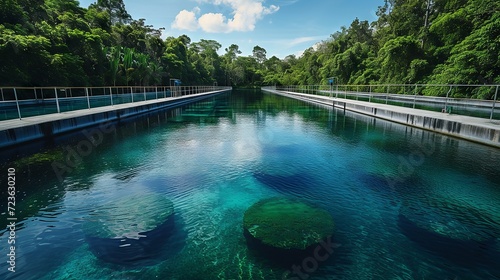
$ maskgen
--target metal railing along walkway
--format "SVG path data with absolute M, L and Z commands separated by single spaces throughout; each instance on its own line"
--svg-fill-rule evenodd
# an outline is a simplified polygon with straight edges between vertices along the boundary
M 279 86 L 267 87 L 275 90 L 318 95 L 329 96 L 333 98 L 340 98 L 407 107 L 460 115 L 494 119 L 500 119 L 500 111 L 498 107 L 497 101 L 500 85 L 438 85 L 416 84 L 381 84 L 379 85 L 301 85 Z M 460 98 L 451 97 L 463 93 L 475 94 L 485 96 L 492 96 L 492 100 Z M 432 93 L 434 96 L 422 95 Z
M 150 86 L 146 87 L 128 86 L 109 86 L 105 87 L 0 87 L 0 120 L 19 119 L 36 116 L 57 113 L 108 106 L 158 99 L 172 98 L 195 94 L 228 89 L 228 87 L 218 86 Z

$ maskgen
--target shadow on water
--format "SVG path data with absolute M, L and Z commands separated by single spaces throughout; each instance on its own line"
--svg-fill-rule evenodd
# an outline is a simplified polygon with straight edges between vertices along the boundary
M 316 244 L 310 246 L 303 250 L 295 249 L 286 249 L 273 247 L 265 244 L 261 241 L 255 238 L 244 228 L 244 235 L 249 252 L 249 254 L 255 261 L 265 263 L 273 267 L 279 267 L 285 269 L 289 269 L 295 265 L 301 265 L 305 259 L 310 259 L 320 255 L 320 260 L 314 260 L 320 265 L 331 265 L 335 258 L 329 257 L 338 249 L 336 249 L 339 245 L 335 238 L 333 237 L 326 238 L 320 241 Z
M 103 261 L 128 267 L 145 266 L 154 265 L 164 260 L 175 256 L 184 247 L 187 234 L 183 229 L 183 225 L 182 218 L 177 214 L 169 217 L 167 221 L 150 231 L 138 233 L 141 237 L 136 239 L 132 238 L 103 238 L 88 236 L 85 238 L 90 248 L 94 255 Z
M 497 248 L 498 229 L 498 225 L 491 224 L 491 221 L 473 209 L 456 206 L 444 206 L 438 208 L 432 205 L 407 205 L 406 203 L 400 207 L 397 224 L 401 232 L 410 239 L 422 247 L 461 266 L 468 267 L 473 267 L 484 266 L 485 264 L 499 267 L 500 263 L 500 252 Z
M 409 196 L 415 196 L 415 193 L 418 193 L 418 196 L 422 196 L 426 194 L 425 181 L 420 177 L 415 174 L 403 179 L 396 176 L 384 175 L 362 172 L 355 178 L 360 182 L 360 186 L 371 191 L 375 194 L 385 199 L 390 199 L 394 203 L 394 199 L 399 200 Z
M 18 254 L 16 261 L 16 273 L 11 273 L 7 269 L 0 271 L 0 279 L 41 279 L 48 271 L 64 264 L 66 258 L 83 243 L 83 235 L 79 226 L 75 225 L 69 228 L 58 228 L 49 225 L 41 232 L 33 236 L 33 242 L 29 244 L 20 244 L 16 242 L 17 249 L 16 254 Z M 21 230 L 23 225 L 19 223 L 19 228 L 16 230 Z M 42 263 L 38 260 L 44 260 Z
M 289 194 L 298 195 L 309 192 L 310 189 L 313 188 L 314 178 L 310 175 L 304 172 L 288 175 L 278 175 L 270 174 L 260 171 L 258 171 L 253 173 L 254 178 L 259 182 L 281 193 L 285 193 Z

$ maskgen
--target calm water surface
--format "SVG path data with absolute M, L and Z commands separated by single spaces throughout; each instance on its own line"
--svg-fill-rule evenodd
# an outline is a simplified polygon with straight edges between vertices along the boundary
M 282 97 L 250 91 L 234 91 L 192 105 L 154 113 L 114 125 L 99 137 L 94 133 L 95 146 L 85 146 L 86 136 L 80 132 L 45 143 L 34 144 L 2 152 L 1 177 L 0 225 L 5 229 L 7 223 L 5 175 L 8 167 L 15 167 L 17 176 L 16 273 L 7 272 L 8 230 L 0 231 L 0 279 L 302 279 L 403 279 L 500 279 L 500 174 L 498 170 L 500 155 L 499 150 L 424 131 Z M 340 245 L 326 261 L 319 262 L 319 268 L 303 267 L 300 274 L 286 273 L 294 264 L 284 264 L 249 248 L 243 234 L 242 221 L 245 210 L 257 201 L 271 197 L 296 198 L 327 210 L 335 220 L 334 243 Z M 149 205 L 144 197 L 165 196 L 174 203 L 174 227 L 162 227 L 161 237 L 148 251 L 134 250 L 136 243 L 125 244 L 136 257 L 120 263 L 120 255 L 106 258 L 98 253 L 86 230 L 98 213 L 109 213 L 111 219 L 137 219 L 138 223 L 157 216 L 161 208 L 124 206 L 119 203 L 132 197 L 138 204 Z M 62 181 L 57 178 L 52 166 L 54 162 L 60 163 L 58 171 Z

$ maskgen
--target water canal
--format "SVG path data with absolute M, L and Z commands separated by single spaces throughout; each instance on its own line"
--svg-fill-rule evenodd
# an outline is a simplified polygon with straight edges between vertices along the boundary
M 187 106 L 152 113 L 121 123 L 69 135 L 46 142 L 19 147 L 2 152 L 1 170 L 5 174 L 10 166 L 16 169 L 17 202 L 16 207 L 16 273 L 8 272 L 4 247 L 8 244 L 6 182 L 2 176 L 2 200 L 0 204 L 0 242 L 2 250 L 0 279 L 164 279 L 307 279 L 408 279 L 500 279 L 500 273 L 500 153 L 497 149 L 355 114 L 256 91 L 234 91 Z M 268 197 L 282 197 L 300 200 L 328 211 L 334 219 L 335 229 L 332 239 L 336 246 L 326 259 L 286 264 L 250 248 L 243 234 L 243 214 L 253 203 Z M 156 222 L 160 224 L 145 245 L 132 238 L 118 247 L 127 248 L 124 254 L 114 252 L 108 240 L 93 238 L 93 234 L 108 235 L 102 228 L 124 224 L 137 227 Z M 166 198 L 173 204 L 174 213 L 168 223 L 163 223 L 170 205 L 157 197 Z M 88 145 L 87 135 L 93 135 L 94 145 Z M 298 265 L 301 272 L 293 272 L 293 265 Z M 54 161 L 59 169 L 53 170 Z

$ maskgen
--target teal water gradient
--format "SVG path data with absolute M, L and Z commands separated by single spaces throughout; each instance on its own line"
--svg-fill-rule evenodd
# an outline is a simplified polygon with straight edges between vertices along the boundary
M 2 172 L 13 166 L 17 171 L 17 252 L 16 274 L 8 273 L 4 250 L 8 235 L 6 230 L 0 231 L 0 279 L 167 279 L 301 279 L 300 275 L 286 274 L 291 268 L 249 249 L 243 233 L 242 221 L 245 210 L 260 199 L 278 196 L 297 198 L 324 208 L 333 216 L 336 228 L 333 241 L 339 245 L 328 259 L 306 273 L 309 279 L 498 279 L 500 259 L 499 231 L 500 225 L 500 153 L 496 149 L 392 123 L 255 91 L 235 91 L 176 109 L 157 112 L 115 125 L 115 131 L 103 134 L 102 141 L 64 175 L 60 183 L 51 168 L 53 161 L 64 162 L 68 148 L 75 149 L 87 138 L 80 132 L 45 143 L 3 152 Z M 173 203 L 175 210 L 175 228 L 165 244 L 158 244 L 159 255 L 127 265 L 104 262 L 93 254 L 82 228 L 95 211 L 120 198 L 133 195 L 139 199 L 143 193 L 165 194 Z M 0 224 L 6 228 L 6 199 L 0 201 Z M 441 234 L 462 238 L 467 242 L 441 238 Z M 137 219 L 152 213 L 135 213 Z M 2 187 L 2 198 L 7 195 Z M 2 186 L 6 186 L 3 174 Z

